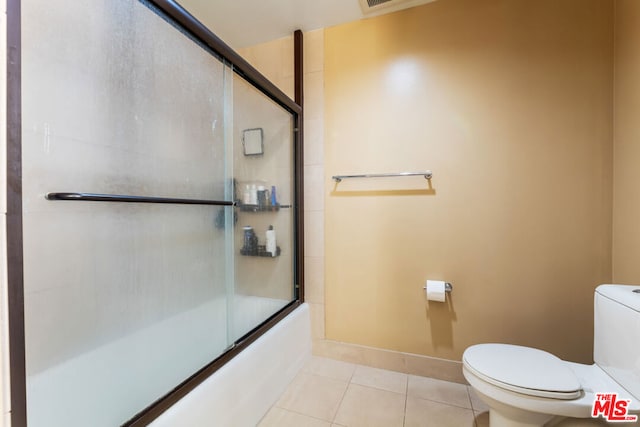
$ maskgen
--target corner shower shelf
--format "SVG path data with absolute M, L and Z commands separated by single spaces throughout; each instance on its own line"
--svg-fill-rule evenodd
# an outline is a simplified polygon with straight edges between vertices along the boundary
M 237 201 L 236 205 L 240 210 L 242 212 L 276 212 L 282 209 L 286 209 L 291 207 L 291 205 L 279 205 L 281 204 L 263 206 L 250 204 L 243 204 Z
M 276 212 L 280 210 L 280 205 L 278 204 L 274 206 L 270 205 L 264 206 L 249 204 L 242 204 L 237 202 L 236 206 L 240 209 L 241 212 Z
M 255 257 L 274 258 L 280 256 L 281 252 L 279 245 L 276 249 L 276 253 L 275 257 L 269 252 L 266 251 L 266 247 L 263 245 L 258 245 L 258 251 L 255 253 L 248 253 L 244 251 L 241 248 L 240 253 L 241 255 L 251 257 Z

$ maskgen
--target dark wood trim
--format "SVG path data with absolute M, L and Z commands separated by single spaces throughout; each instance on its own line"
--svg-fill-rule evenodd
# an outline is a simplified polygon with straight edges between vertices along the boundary
M 303 32 L 297 29 L 294 33 L 294 100 L 298 105 L 303 106 L 304 100 L 304 41 Z
M 300 114 L 302 109 L 301 104 L 296 103 L 230 47 L 188 12 L 174 0 L 147 0 L 165 14 L 172 20 L 193 37 L 205 45 L 233 66 L 233 70 L 244 78 L 264 94 L 293 113 Z
M 27 423 L 24 312 L 23 246 L 22 225 L 22 204 L 21 109 L 21 7 L 20 0 L 7 0 L 7 152 L 7 212 L 6 219 L 8 298 L 10 386 L 11 421 L 12 427 L 26 427 Z
M 158 417 L 203 382 L 237 355 L 292 312 L 301 305 L 301 301 L 293 301 L 280 311 L 268 319 L 262 324 L 236 342 L 233 348 L 229 350 L 213 361 L 174 389 L 169 393 L 142 411 L 129 421 L 122 426 L 125 427 L 142 427 L 147 425 Z
M 294 33 L 294 85 L 295 101 L 301 108 L 301 112 L 297 114 L 295 126 L 296 130 L 295 134 L 295 186 L 296 190 L 295 194 L 297 203 L 296 218 L 296 243 L 297 247 L 296 256 L 296 273 L 295 282 L 298 287 L 298 298 L 304 302 L 304 192 L 304 40 L 302 30 L 296 30 Z

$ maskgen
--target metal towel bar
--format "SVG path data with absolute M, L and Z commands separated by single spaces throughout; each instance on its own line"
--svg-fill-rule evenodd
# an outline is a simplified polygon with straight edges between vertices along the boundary
M 346 175 L 336 175 L 331 178 L 338 183 L 344 179 L 359 178 L 367 178 L 390 177 L 418 176 L 424 176 L 424 178 L 428 180 L 432 178 L 432 171 L 428 170 L 423 172 L 406 172 L 394 173 L 372 174 Z

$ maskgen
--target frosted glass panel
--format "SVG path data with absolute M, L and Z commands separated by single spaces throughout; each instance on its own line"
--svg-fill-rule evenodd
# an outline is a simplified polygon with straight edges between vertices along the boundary
M 294 266 L 295 258 L 294 142 L 293 115 L 265 96 L 226 65 L 159 15 L 144 2 L 131 0 L 57 1 L 33 0 L 22 2 L 23 48 L 23 198 L 25 317 L 28 426 L 115 426 L 127 421 L 230 348 L 237 341 L 296 298 Z M 46 193 L 75 192 L 238 202 L 235 207 L 193 205 L 86 202 L 45 200 Z M 250 150 L 243 142 L 244 135 L 251 135 Z
M 23 158 L 25 304 L 28 426 L 119 426 L 221 354 L 232 342 L 227 326 L 233 248 L 231 207 L 48 201 L 43 196 L 49 192 L 85 192 L 163 197 L 231 200 L 231 151 L 226 148 L 225 111 L 231 89 L 231 70 L 140 2 L 123 0 L 62 1 L 32 0 L 23 2 Z
M 293 119 L 291 115 L 241 78 L 235 76 L 233 83 L 234 99 L 233 150 L 238 218 L 235 234 L 235 244 L 237 256 L 235 260 L 235 291 L 231 333 L 234 339 L 238 339 L 295 298 L 294 279 L 294 183 L 293 158 L 294 154 Z M 247 155 L 245 146 L 247 133 L 262 135 L 262 155 Z M 253 243 L 247 241 L 247 233 L 255 235 Z M 269 240 L 276 242 L 269 248 Z

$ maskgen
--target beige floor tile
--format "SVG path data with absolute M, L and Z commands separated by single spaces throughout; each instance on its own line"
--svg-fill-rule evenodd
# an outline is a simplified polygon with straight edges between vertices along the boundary
M 334 421 L 338 424 L 350 427 L 402 427 L 404 418 L 405 396 L 400 394 L 354 384 L 350 384 L 341 403 Z
M 266 415 L 258 425 L 258 427 L 302 427 L 300 426 L 309 427 L 330 427 L 331 423 L 330 422 L 317 419 L 276 407 L 272 407 L 270 411 Z
M 476 412 L 482 412 L 489 411 L 489 406 L 481 400 L 479 396 L 478 396 L 473 388 L 469 386 L 467 386 L 469 394 L 472 407 L 472 409 Z
M 332 421 L 337 411 L 348 384 L 347 382 L 338 380 L 331 378 L 300 372 L 287 389 L 275 406 L 293 411 L 316 418 L 328 421 Z
M 402 394 L 406 394 L 408 376 L 407 374 L 381 369 L 364 366 L 357 366 L 354 374 L 351 380 L 352 383 Z
M 405 422 L 404 427 L 425 427 L 429 426 L 438 427 L 474 427 L 475 425 L 473 410 L 408 396 L 407 401 Z
M 312 357 L 303 368 L 302 372 L 328 377 L 347 382 L 350 381 L 357 366 L 351 363 L 350 363 L 327 358 L 316 356 L 312 356 Z
M 469 394 L 465 385 L 429 378 L 409 375 L 408 388 L 408 396 L 435 401 L 468 409 L 471 409 Z

